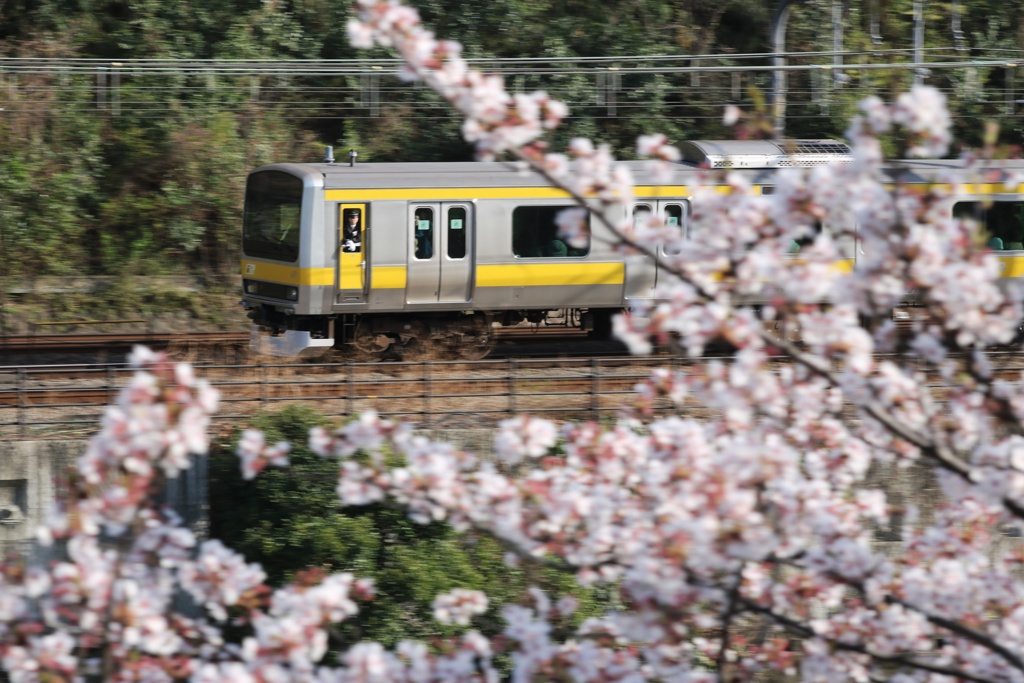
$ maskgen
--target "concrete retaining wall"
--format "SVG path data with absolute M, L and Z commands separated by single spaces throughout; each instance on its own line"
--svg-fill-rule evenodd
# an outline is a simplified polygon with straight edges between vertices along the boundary
M 34 442 L 0 442 L 0 551 L 7 552 L 12 550 L 29 554 L 34 546 L 34 529 L 45 517 L 54 499 L 64 473 L 86 446 L 82 441 L 38 441 Z
M 12 550 L 31 555 L 35 549 L 34 529 L 45 517 L 57 494 L 65 471 L 86 447 L 85 440 L 62 441 L 0 442 L 0 555 Z M 876 530 L 876 542 L 886 544 L 899 540 L 903 517 L 901 508 L 912 503 L 922 511 L 922 522 L 926 522 L 940 498 L 931 469 L 927 464 L 905 468 L 889 465 L 874 468 L 866 485 L 884 489 L 895 513 L 889 523 Z M 208 535 L 207 462 L 203 456 L 196 459 L 191 468 L 169 482 L 165 499 L 182 517 L 184 522 L 202 539 Z M 423 432 L 431 439 L 446 441 L 485 457 L 492 456 L 494 429 L 439 430 Z
M 0 556 L 12 551 L 31 556 L 36 555 L 35 529 L 45 518 L 66 480 L 66 472 L 88 445 L 86 441 L 58 441 L 46 440 L 26 442 L 0 442 Z M 191 468 L 169 482 L 164 499 L 182 516 L 184 523 L 201 537 L 206 537 L 208 524 L 207 505 L 207 465 L 205 457 L 196 457 Z
M 86 448 L 88 442 L 80 440 L 0 442 L 0 557 L 11 551 L 24 555 L 35 555 L 35 528 L 44 520 L 60 489 L 68 468 Z M 202 539 L 208 534 L 207 465 L 205 457 L 196 457 L 192 467 L 168 483 L 165 500 L 182 516 L 184 522 Z M 429 438 L 450 440 L 462 447 L 482 454 L 490 453 L 493 434 L 491 430 L 453 430 L 431 433 Z

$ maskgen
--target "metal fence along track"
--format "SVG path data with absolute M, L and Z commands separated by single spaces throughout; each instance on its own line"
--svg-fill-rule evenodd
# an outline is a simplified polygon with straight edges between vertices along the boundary
M 371 409 L 386 417 L 412 420 L 423 429 L 489 427 L 514 414 L 529 413 L 556 419 L 597 419 L 615 414 L 653 368 L 670 366 L 680 360 L 666 357 L 618 358 L 509 359 L 460 362 L 349 364 L 270 364 L 197 366 L 197 374 L 211 382 L 221 392 L 221 405 L 215 421 L 240 424 L 257 414 L 276 412 L 290 405 L 303 404 L 326 416 L 341 419 Z M 130 382 L 132 371 L 122 364 L 0 367 L 0 440 L 24 440 L 85 437 L 95 432 L 106 406 L 116 401 L 119 390 Z M 671 407 L 667 404 L 654 409 L 662 413 Z
M 486 429 L 511 416 L 524 413 L 560 420 L 610 420 L 634 396 L 637 385 L 647 380 L 653 369 L 685 370 L 691 361 L 677 356 L 663 355 L 642 357 L 514 358 L 451 362 L 383 363 L 196 365 L 196 373 L 219 390 L 222 402 L 214 420 L 224 426 L 243 425 L 255 415 L 279 412 L 290 405 L 304 405 L 325 416 L 341 420 L 371 409 L 388 418 L 410 420 L 422 429 Z M 105 407 L 115 402 L 120 390 L 130 382 L 133 371 L 123 364 L 0 366 L 0 441 L 84 438 L 96 432 Z M 996 378 L 1020 383 L 1023 371 L 1017 349 L 989 354 Z M 681 412 L 698 418 L 714 412 L 690 399 L 682 408 L 665 398 L 649 398 L 648 418 Z M 921 366 L 934 401 L 943 402 L 950 387 L 930 368 Z

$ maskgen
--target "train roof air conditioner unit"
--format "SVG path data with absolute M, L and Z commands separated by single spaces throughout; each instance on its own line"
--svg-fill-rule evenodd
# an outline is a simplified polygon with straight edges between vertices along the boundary
M 682 142 L 680 146 L 683 162 L 715 169 L 721 168 L 758 169 L 822 165 L 835 162 L 852 162 L 851 149 L 845 142 L 831 140 L 736 140 L 716 141 L 698 140 Z

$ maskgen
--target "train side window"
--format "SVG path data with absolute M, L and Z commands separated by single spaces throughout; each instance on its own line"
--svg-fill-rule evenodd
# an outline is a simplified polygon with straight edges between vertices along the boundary
M 685 235 L 685 229 L 686 227 L 684 218 L 685 214 L 683 204 L 669 204 L 664 207 L 664 218 L 666 226 L 676 228 Z
M 825 227 L 822 221 L 816 219 L 811 229 L 800 237 L 792 240 L 790 243 L 788 251 L 792 254 L 798 253 L 804 248 L 813 244 L 817 238 L 822 232 Z
M 664 219 L 666 226 L 670 229 L 675 229 L 679 231 L 679 235 L 684 239 L 690 239 L 688 220 L 689 208 L 688 202 L 681 204 L 668 204 L 663 207 Z M 665 253 L 671 255 L 676 255 L 682 252 L 681 248 L 666 246 Z
M 983 235 L 990 248 L 999 251 L 1015 251 L 1024 250 L 1024 202 L 1013 202 L 995 201 L 986 206 L 984 202 L 967 201 L 954 203 L 953 216 L 959 218 L 971 218 L 978 222 L 983 231 Z
M 450 207 L 447 213 L 447 256 L 451 259 L 463 259 L 466 255 L 466 236 L 467 226 L 466 222 L 467 212 L 464 207 Z
M 559 214 L 566 209 L 579 208 L 574 205 L 562 205 L 558 206 L 521 206 L 514 209 L 512 215 L 513 254 L 518 258 L 537 258 L 582 257 L 587 255 L 590 250 L 589 238 L 585 248 L 572 247 L 559 237 L 559 227 L 556 221 Z M 589 211 L 583 219 L 589 224 Z
M 632 215 L 634 228 L 638 224 L 641 215 L 645 215 L 649 218 L 653 212 L 651 206 L 646 204 L 634 204 Z
M 433 209 L 425 207 L 415 209 L 414 215 L 413 236 L 415 247 L 414 254 L 416 259 L 427 260 L 433 257 L 434 220 Z

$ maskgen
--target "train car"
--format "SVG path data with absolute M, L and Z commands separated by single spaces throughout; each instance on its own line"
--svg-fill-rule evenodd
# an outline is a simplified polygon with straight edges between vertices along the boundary
M 251 345 L 254 352 L 286 358 L 317 357 L 333 353 L 340 359 L 368 360 L 392 355 L 407 359 L 435 355 L 443 358 L 482 359 L 493 347 L 496 327 L 545 321 L 553 312 L 600 337 L 609 335 L 612 315 L 650 297 L 663 274 L 654 257 L 626 259 L 611 249 L 617 238 L 599 221 L 590 217 L 590 244 L 574 248 L 559 239 L 556 215 L 575 204 L 570 196 L 536 176 L 498 162 L 414 163 L 353 163 L 347 163 L 280 163 L 257 168 L 247 178 L 242 241 L 243 303 L 253 321 Z M 659 184 L 648 174 L 649 162 L 627 162 L 636 183 L 634 204 L 624 211 L 657 213 L 687 237 L 688 217 L 699 168 L 727 167 L 748 176 L 759 192 L 771 193 L 773 175 L 779 167 L 850 160 L 848 147 L 836 141 L 690 141 L 680 146 L 685 157 L 672 185 Z M 1024 207 L 1021 196 L 996 184 L 972 184 L 953 210 L 976 215 L 989 229 L 1007 278 L 1024 276 Z M 930 183 L 961 161 L 901 163 L 901 180 Z M 846 259 L 854 265 L 858 247 L 852 238 L 840 246 Z

